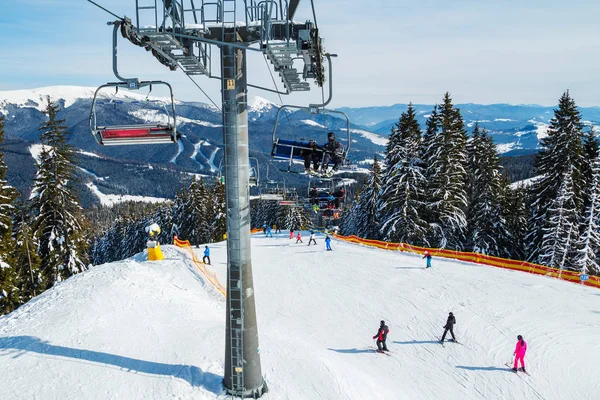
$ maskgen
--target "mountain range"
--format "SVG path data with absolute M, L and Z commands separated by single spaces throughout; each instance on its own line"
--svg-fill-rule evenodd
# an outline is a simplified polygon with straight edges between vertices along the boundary
M 12 91 L 0 91 L 0 114 L 5 115 L 5 158 L 8 165 L 7 180 L 25 196 L 29 196 L 35 168 L 35 144 L 39 142 L 39 126 L 45 117 L 41 112 L 48 97 L 61 106 L 61 117 L 71 133 L 70 143 L 79 150 L 78 161 L 82 205 L 87 206 L 99 203 L 98 191 L 107 195 L 150 196 L 157 198 L 172 198 L 177 190 L 194 176 L 219 176 L 222 156 L 222 122 L 220 110 L 214 106 L 196 102 L 176 101 L 177 125 L 182 138 L 177 145 L 145 145 L 104 147 L 96 143 L 89 130 L 89 115 L 95 88 L 67 86 L 57 86 L 35 89 Z M 333 131 L 345 146 L 350 141 L 349 159 L 356 164 L 370 164 L 375 154 L 383 155 L 390 130 L 408 106 L 403 104 L 381 107 L 343 108 L 337 109 L 349 115 L 351 123 L 350 135 L 346 131 L 346 121 L 331 113 L 310 114 L 304 111 L 291 111 L 283 113 L 274 131 L 277 105 L 259 97 L 249 99 L 248 107 L 250 155 L 258 160 L 258 164 L 251 162 L 251 166 L 263 182 L 280 182 L 289 186 L 306 187 L 308 182 L 304 176 L 282 172 L 286 167 L 285 161 L 271 159 L 273 135 L 277 138 L 296 140 L 314 139 L 318 142 L 325 142 L 327 131 Z M 489 131 L 497 145 L 499 152 L 507 155 L 535 152 L 553 114 L 553 108 L 544 106 L 495 104 L 490 105 L 458 104 L 467 128 L 471 129 L 476 122 Z M 115 93 L 111 91 L 100 92 L 96 109 L 98 125 L 119 125 L 165 121 L 170 104 L 168 99 L 122 90 Z M 600 122 L 600 107 L 580 109 L 586 125 L 592 125 Z M 415 105 L 419 122 L 423 127 L 434 105 Z M 302 166 L 293 166 L 298 171 Z

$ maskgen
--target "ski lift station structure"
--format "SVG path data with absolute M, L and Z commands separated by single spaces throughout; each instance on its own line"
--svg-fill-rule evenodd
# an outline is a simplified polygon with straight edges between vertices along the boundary
M 135 0 L 135 20 L 119 16 L 91 0 L 87 1 L 114 16 L 113 29 L 113 70 L 118 81 L 101 86 L 99 90 L 110 87 L 136 90 L 148 86 L 167 83 L 155 81 L 140 81 L 136 78 L 127 79 L 120 76 L 116 67 L 116 44 L 118 31 L 130 42 L 151 52 L 156 59 L 171 70 L 181 69 L 201 91 L 192 76 L 202 75 L 221 80 L 225 181 L 227 218 L 227 288 L 225 361 L 223 385 L 230 396 L 258 398 L 268 390 L 262 374 L 259 350 L 250 247 L 250 227 L 247 86 L 263 89 L 280 94 L 310 90 L 308 79 L 313 79 L 321 89 L 325 80 L 323 61 L 327 59 L 331 69 L 331 54 L 324 54 L 317 25 L 314 4 L 311 0 L 314 21 L 296 22 L 294 19 L 300 0 L 157 0 Z M 98 103 L 94 100 L 90 116 L 90 127 L 95 139 L 102 145 L 169 143 L 178 141 L 174 101 L 172 101 L 172 120 L 155 126 L 137 125 L 102 126 L 97 124 L 95 107 Z M 262 53 L 271 63 L 283 82 L 284 91 L 264 88 L 247 83 L 246 55 L 249 50 Z M 219 47 L 220 75 L 213 74 L 211 69 L 212 46 Z M 303 64 L 301 72 L 294 66 L 299 63 Z

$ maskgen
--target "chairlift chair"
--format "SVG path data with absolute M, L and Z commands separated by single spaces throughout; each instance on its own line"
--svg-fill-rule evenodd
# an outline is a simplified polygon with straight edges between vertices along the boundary
M 308 141 L 300 140 L 293 140 L 286 138 L 277 137 L 277 129 L 279 125 L 279 119 L 282 111 L 286 109 L 306 110 L 309 114 L 324 114 L 329 113 L 342 115 L 346 121 L 346 144 L 342 156 L 342 164 L 344 163 L 350 148 L 350 121 L 347 115 L 343 112 L 336 110 L 327 109 L 319 107 L 307 107 L 291 105 L 283 105 L 278 109 L 272 134 L 272 147 L 271 156 L 277 159 L 288 160 L 287 172 L 292 172 L 291 167 L 294 160 L 304 161 L 304 152 L 313 150 L 308 146 Z M 333 166 L 333 159 L 329 164 Z M 322 152 L 322 158 L 325 152 Z
M 162 81 L 143 81 L 134 85 L 128 82 L 118 82 L 108 83 L 99 87 L 96 91 L 92 103 L 89 121 L 90 129 L 97 143 L 107 146 L 116 145 L 149 144 L 176 143 L 178 139 L 178 134 L 176 128 L 176 123 L 175 104 L 171 85 Z M 167 113 L 167 122 L 163 123 L 147 124 L 99 125 L 97 122 L 97 105 L 103 102 L 97 99 L 100 91 L 106 88 L 115 88 L 115 96 L 118 92 L 119 88 L 135 89 L 148 86 L 151 92 L 153 85 L 164 85 L 168 87 L 170 92 L 171 114 Z

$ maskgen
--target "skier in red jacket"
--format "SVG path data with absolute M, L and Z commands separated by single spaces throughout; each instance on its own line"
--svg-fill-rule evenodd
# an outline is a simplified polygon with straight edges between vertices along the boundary
M 389 351 L 386 345 L 387 334 L 389 333 L 389 329 L 387 325 L 385 325 L 385 321 L 382 320 L 380 323 L 380 326 L 377 333 L 373 338 L 373 339 L 377 339 L 377 342 L 378 352 Z

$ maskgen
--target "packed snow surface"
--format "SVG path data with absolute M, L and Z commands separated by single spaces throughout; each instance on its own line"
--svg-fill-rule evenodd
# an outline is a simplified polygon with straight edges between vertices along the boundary
M 252 255 L 262 371 L 270 390 L 263 399 L 347 400 L 382 399 L 597 399 L 600 392 L 600 339 L 600 290 L 550 278 L 433 257 L 433 269 L 424 270 L 424 261 L 418 255 L 373 249 L 333 240 L 331 253 L 326 251 L 322 236 L 317 236 L 317 245 L 297 244 L 285 232 L 272 238 L 253 235 Z M 225 300 L 198 272 L 183 250 L 164 245 L 165 261 L 147 262 L 144 253 L 123 261 L 97 266 L 60 284 L 0 320 L 0 386 L 5 399 L 227 399 L 220 386 L 224 372 Z M 518 333 L 529 343 L 525 360 L 531 376 L 509 372 L 504 363 L 511 359 Z M 375 354 L 373 339 L 382 318 L 391 328 L 388 338 L 389 355 Z M 224 283 L 226 249 L 224 243 L 210 244 L 213 269 Z M 455 332 L 460 343 L 438 344 L 449 311 L 453 311 L 457 320 Z

